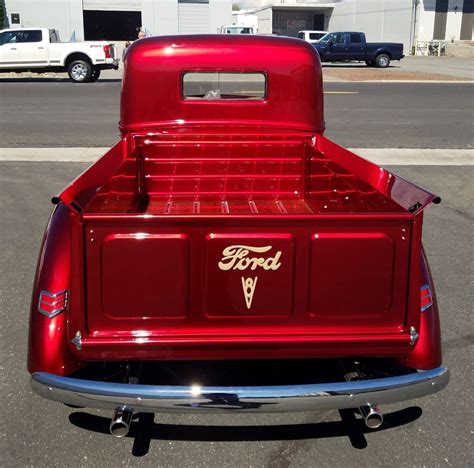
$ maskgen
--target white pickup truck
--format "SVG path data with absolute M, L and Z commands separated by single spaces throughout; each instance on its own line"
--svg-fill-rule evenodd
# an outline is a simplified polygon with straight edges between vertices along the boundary
M 115 45 L 104 41 L 78 42 L 60 42 L 57 30 L 44 28 L 13 28 L 0 30 L 0 72 L 18 72 L 31 71 L 36 73 L 55 72 L 67 72 L 72 81 L 80 83 L 95 81 L 99 78 L 101 70 L 108 69 L 117 69 L 119 62 Z

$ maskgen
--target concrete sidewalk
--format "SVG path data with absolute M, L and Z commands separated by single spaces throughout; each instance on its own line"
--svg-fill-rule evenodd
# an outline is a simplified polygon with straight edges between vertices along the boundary
M 407 56 L 400 62 L 395 62 L 394 66 L 399 66 L 401 70 L 419 73 L 429 73 L 445 75 L 463 79 L 474 80 L 474 59 L 466 59 L 450 57 L 437 57 L 411 56 Z
M 474 81 L 474 60 L 446 57 L 432 57 L 408 56 L 400 61 L 393 61 L 388 69 L 381 69 L 368 67 L 363 63 L 354 62 L 350 63 L 323 63 L 323 74 L 325 82 L 384 81 L 445 81 L 449 82 L 470 81 Z

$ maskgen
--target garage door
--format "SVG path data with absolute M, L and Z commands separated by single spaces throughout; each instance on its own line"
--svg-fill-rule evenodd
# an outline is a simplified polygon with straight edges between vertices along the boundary
M 178 3 L 178 26 L 180 34 L 188 34 L 209 33 L 209 4 L 189 3 Z

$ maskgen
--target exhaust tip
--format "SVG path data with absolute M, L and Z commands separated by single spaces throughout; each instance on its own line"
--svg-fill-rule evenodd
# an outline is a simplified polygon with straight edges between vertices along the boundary
M 364 419 L 366 426 L 371 429 L 376 429 L 382 426 L 383 422 L 383 415 L 380 410 L 379 406 L 370 404 L 360 408 L 361 413 Z
M 129 430 L 129 426 L 123 422 L 121 421 L 119 422 L 112 422 L 110 426 L 110 433 L 115 437 L 119 438 L 124 437 L 128 434 Z
M 376 429 L 380 427 L 383 423 L 383 415 L 379 413 L 375 413 L 368 415 L 365 419 L 365 423 L 368 428 L 372 429 Z
M 115 437 L 121 438 L 126 436 L 130 429 L 131 420 L 133 415 L 133 409 L 126 406 L 120 406 L 115 409 L 114 412 L 109 429 L 110 433 Z

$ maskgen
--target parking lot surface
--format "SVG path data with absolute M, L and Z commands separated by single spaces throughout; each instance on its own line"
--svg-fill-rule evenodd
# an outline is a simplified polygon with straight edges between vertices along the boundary
M 355 148 L 473 148 L 474 84 L 366 83 L 326 83 L 325 88 L 325 117 L 328 136 L 343 146 Z M 96 83 L 81 85 L 73 84 L 67 81 L 54 81 L 36 78 L 29 81 L 0 81 L 0 99 L 2 106 L 0 117 L 0 146 L 44 147 L 61 146 L 110 146 L 118 140 L 120 81 L 100 81 Z
M 157 415 L 153 417 L 140 415 L 129 436 L 119 441 L 108 434 L 110 413 L 69 408 L 43 399 L 31 393 L 25 366 L 28 317 L 32 282 L 42 234 L 51 208 L 50 199 L 88 165 L 83 163 L 25 162 L 0 162 L 0 230 L 2 275 L 0 294 L 0 388 L 3 422 L 0 432 L 0 465 L 7 467 L 26 466 L 201 466 L 212 467 L 235 466 L 266 466 L 277 467 L 300 466 L 469 466 L 472 462 L 472 364 L 473 360 L 472 299 L 473 258 L 472 243 L 473 200 L 473 166 L 400 166 L 388 168 L 440 195 L 444 201 L 426 210 L 424 240 L 436 283 L 442 323 L 445 363 L 452 371 L 450 386 L 441 393 L 404 404 L 391 405 L 384 408 L 386 423 L 380 430 L 370 431 L 350 413 L 329 412 L 276 415 L 237 415 L 201 416 Z

